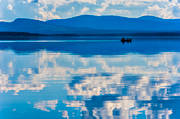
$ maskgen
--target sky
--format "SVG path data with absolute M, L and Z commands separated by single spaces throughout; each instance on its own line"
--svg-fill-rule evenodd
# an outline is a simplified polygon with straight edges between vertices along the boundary
M 43 20 L 56 19 L 68 18 L 72 17 L 86 14 L 91 15 L 113 15 L 129 17 L 138 17 L 146 15 L 150 15 L 159 17 L 167 19 L 173 19 L 180 18 L 180 0 L 0 0 L 0 21 L 11 21 L 17 18 L 27 18 Z

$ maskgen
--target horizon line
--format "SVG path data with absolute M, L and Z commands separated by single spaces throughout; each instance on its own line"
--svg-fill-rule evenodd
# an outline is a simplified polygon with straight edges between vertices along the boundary
M 0 22 L 13 22 L 17 20 L 18 19 L 25 19 L 34 20 L 46 22 L 46 21 L 55 20 L 60 20 L 60 19 L 64 20 L 78 17 L 83 16 L 88 16 L 103 17 L 119 17 L 132 19 L 136 19 L 144 17 L 153 17 L 158 19 L 167 20 L 179 20 L 180 18 L 176 18 L 170 19 L 163 18 L 151 15 L 145 15 L 137 17 L 130 17 L 115 15 L 97 15 L 86 14 L 82 15 L 79 15 L 71 17 L 65 18 L 50 19 L 45 20 L 41 19 L 31 18 L 22 17 L 18 17 L 12 20 L 0 20 Z

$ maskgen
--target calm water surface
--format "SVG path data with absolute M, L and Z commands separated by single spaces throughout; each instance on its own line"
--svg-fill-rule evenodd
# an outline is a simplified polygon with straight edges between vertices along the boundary
M 48 41 L 38 42 L 33 41 L 29 42 L 20 41 L 14 42 L 0 42 L 0 119 L 84 119 L 180 119 L 180 39 L 176 38 L 168 38 L 165 40 L 152 38 L 147 40 L 145 38 L 140 40 L 136 39 L 130 44 L 127 43 L 123 44 L 119 41 L 93 41 L 89 42 L 83 41 L 66 41 L 60 42 L 56 41 L 52 42 Z

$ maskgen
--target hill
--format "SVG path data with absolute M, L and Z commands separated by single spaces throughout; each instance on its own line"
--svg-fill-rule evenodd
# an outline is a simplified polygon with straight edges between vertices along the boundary
M 62 19 L 57 19 L 45 21 L 36 20 L 32 19 L 27 19 L 19 18 L 15 20 L 12 22 L 0 22 L 0 32 L 5 33 L 14 32 L 18 32 L 34 34 L 49 35 L 69 35 L 67 34 L 76 35 L 112 35 L 133 34 L 139 34 L 144 33 L 142 34 L 153 33 L 161 33 L 159 34 L 168 33 L 179 34 L 180 32 L 180 19 L 163 19 L 152 16 L 144 16 L 137 18 L 131 18 L 116 16 L 101 16 L 85 15 L 81 15 L 83 16 L 72 17 L 74 18 Z

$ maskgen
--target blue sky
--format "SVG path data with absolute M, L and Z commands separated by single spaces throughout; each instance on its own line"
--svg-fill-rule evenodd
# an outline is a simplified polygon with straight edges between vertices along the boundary
M 54 19 L 63 18 L 67 18 L 84 14 L 101 15 L 114 15 L 130 17 L 137 17 L 145 15 L 150 15 L 157 16 L 163 18 L 168 18 L 172 19 L 176 18 L 180 18 L 180 0 L 0 0 L 0 20 L 4 20 L 9 21 L 13 20 L 17 18 L 30 18 L 43 20 Z

